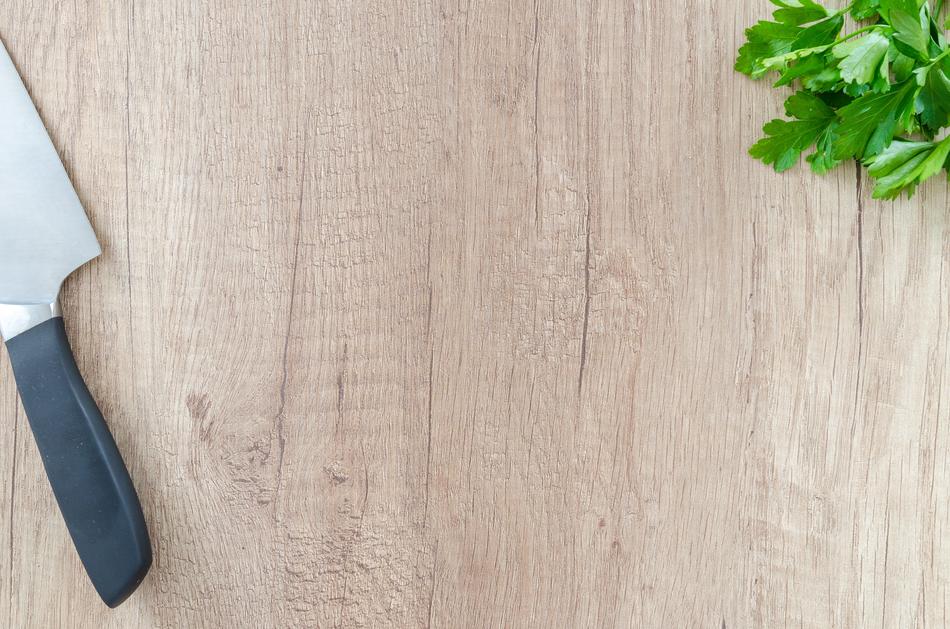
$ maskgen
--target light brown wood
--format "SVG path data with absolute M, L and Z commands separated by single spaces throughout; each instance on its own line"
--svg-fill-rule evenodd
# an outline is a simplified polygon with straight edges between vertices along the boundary
M 743 27 L 768 14 L 766 1 L 425 2 L 186 0 L 112 2 L 8 0 L 0 8 L 0 34 L 23 74 L 103 242 L 105 256 L 76 273 L 65 288 L 65 312 L 79 361 L 130 466 L 148 516 L 157 562 L 139 592 L 117 611 L 106 611 L 87 583 L 51 497 L 4 355 L 0 368 L 0 625 L 11 627 L 840 627 L 942 627 L 950 624 L 950 436 L 944 392 L 950 387 L 947 192 L 944 183 L 928 184 L 912 202 L 876 203 L 852 166 L 821 179 L 800 168 L 780 177 L 744 155 L 762 123 L 780 111 L 780 95 L 730 70 Z

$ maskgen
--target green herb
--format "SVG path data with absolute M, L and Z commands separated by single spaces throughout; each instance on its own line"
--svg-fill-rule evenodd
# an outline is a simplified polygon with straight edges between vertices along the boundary
M 755 79 L 771 74 L 776 77 L 775 87 L 791 86 L 794 91 L 784 104 L 787 119 L 775 119 L 764 126 L 765 136 L 749 149 L 751 155 L 781 172 L 795 166 L 804 152 L 814 172 L 822 175 L 848 159 L 861 161 L 875 180 L 874 198 L 894 198 L 905 192 L 910 196 L 920 184 L 943 170 L 950 172 L 950 134 L 944 131 L 950 126 L 950 47 L 943 29 L 950 26 L 940 18 L 943 0 L 933 10 L 929 0 L 857 0 L 837 11 L 812 0 L 769 0 L 775 7 L 772 21 L 761 21 L 746 30 L 746 43 L 740 48 L 735 69 Z M 845 34 L 846 15 L 856 26 Z

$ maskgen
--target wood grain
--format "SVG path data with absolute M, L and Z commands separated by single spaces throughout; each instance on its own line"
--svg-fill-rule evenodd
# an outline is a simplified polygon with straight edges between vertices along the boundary
M 147 511 L 157 562 L 138 594 L 116 611 L 105 610 L 86 581 L 46 484 L 5 356 L 0 363 L 0 622 L 9 627 L 896 627 L 947 627 L 950 573 L 950 434 L 942 392 L 950 385 L 947 190 L 930 184 L 912 201 L 876 203 L 852 166 L 820 179 L 801 168 L 779 177 L 744 155 L 762 123 L 780 111 L 780 97 L 730 70 L 743 27 L 769 11 L 766 2 L 536 2 L 167 0 L 161 3 L 9 0 L 0 7 L 0 34 L 24 76 L 102 241 L 106 255 L 72 276 L 63 303 L 79 361 L 129 464 Z

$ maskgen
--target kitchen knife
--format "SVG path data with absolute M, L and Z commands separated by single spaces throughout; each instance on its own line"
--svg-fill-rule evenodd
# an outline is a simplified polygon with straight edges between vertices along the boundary
M 71 272 L 102 253 L 99 244 L 62 163 L 5 47 L 0 43 L 0 334 L 6 343 L 19 394 L 56 499 L 79 556 L 97 592 L 109 607 L 117 606 L 131 594 L 146 575 L 152 560 L 151 545 L 139 500 L 115 442 L 77 368 L 66 335 L 58 300 L 60 286 Z

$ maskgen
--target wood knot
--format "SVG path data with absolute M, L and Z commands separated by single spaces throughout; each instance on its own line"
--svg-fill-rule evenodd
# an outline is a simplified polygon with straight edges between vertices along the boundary
M 210 409 L 210 401 L 207 395 L 193 392 L 186 397 L 186 405 L 193 420 L 198 421 L 203 421 L 207 416 Z

